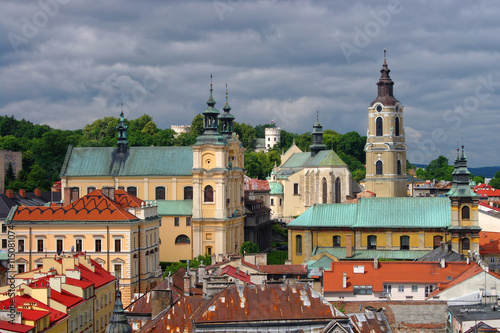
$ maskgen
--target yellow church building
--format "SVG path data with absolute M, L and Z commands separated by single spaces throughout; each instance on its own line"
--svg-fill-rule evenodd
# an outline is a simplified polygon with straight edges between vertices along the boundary
M 95 190 L 109 188 L 122 189 L 158 207 L 158 213 L 161 218 L 161 224 L 159 230 L 160 248 L 159 255 L 160 261 L 171 262 L 190 259 L 199 255 L 210 254 L 229 254 L 238 253 L 244 237 L 244 150 L 237 136 L 233 132 L 233 123 L 234 117 L 231 113 L 226 90 L 226 103 L 221 114 L 215 107 L 215 101 L 211 84 L 207 108 L 203 111 L 204 121 L 204 131 L 192 147 L 129 147 L 127 136 L 127 126 L 122 112 L 119 126 L 117 147 L 69 147 L 60 175 L 63 189 L 62 200 L 66 203 L 76 201 L 82 196 Z

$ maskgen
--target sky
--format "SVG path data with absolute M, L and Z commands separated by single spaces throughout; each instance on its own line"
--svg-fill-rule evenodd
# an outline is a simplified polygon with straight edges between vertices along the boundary
M 47 0 L 31 1 L 11 0 L 0 2 L 0 113 L 61 129 L 79 129 L 102 117 L 119 116 L 122 102 L 125 117 L 131 120 L 148 113 L 160 129 L 191 123 L 194 116 L 205 109 L 212 74 L 216 107 L 222 111 L 227 83 L 230 104 L 237 121 L 253 125 L 275 122 L 281 129 L 295 133 L 311 132 L 318 111 L 323 128 L 343 133 L 355 131 L 365 136 L 368 125 L 368 107 L 375 98 L 385 49 L 396 98 L 404 105 L 404 124 L 409 162 L 425 164 L 442 155 L 453 161 L 458 146 L 464 144 L 470 167 L 500 166 L 500 113 L 500 68 L 499 63 L 500 1 L 397 1 L 257 1 L 225 0 L 205 1 Z

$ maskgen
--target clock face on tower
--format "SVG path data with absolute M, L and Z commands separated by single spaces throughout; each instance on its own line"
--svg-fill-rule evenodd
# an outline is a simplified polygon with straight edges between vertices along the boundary
M 381 105 L 377 105 L 376 110 L 379 112 L 383 111 L 382 110 L 382 106 Z

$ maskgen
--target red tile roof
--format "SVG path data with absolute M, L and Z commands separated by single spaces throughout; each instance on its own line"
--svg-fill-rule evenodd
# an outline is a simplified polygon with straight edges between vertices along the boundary
M 33 207 L 18 207 L 13 218 L 14 221 L 117 221 L 136 220 L 139 219 L 125 209 L 122 204 L 136 204 L 135 200 L 128 202 L 127 196 L 123 196 L 121 200 L 121 204 L 117 203 L 102 194 L 102 190 L 96 190 L 89 194 L 64 207 L 54 207 L 56 206 L 44 207 L 39 206 Z
M 53 289 L 51 289 L 51 293 L 50 298 L 60 303 L 69 308 L 71 308 L 83 302 L 83 298 L 79 297 L 68 292 L 64 290 L 61 290 L 61 293 Z
M 480 249 L 480 253 L 481 255 L 488 254 L 500 254 L 500 232 L 489 232 L 481 231 L 479 234 Z
M 126 208 L 135 208 L 140 207 L 145 204 L 145 201 L 144 201 L 133 195 L 123 190 L 118 189 L 116 190 L 115 191 L 115 198 L 114 200 L 123 207 Z
M 222 275 L 226 274 L 245 283 L 251 283 L 250 280 L 250 275 L 245 273 L 241 271 L 237 271 L 237 269 L 235 267 L 228 265 L 222 269 Z
M 261 265 L 260 267 L 260 271 L 269 274 L 301 275 L 307 275 L 307 270 L 305 266 L 303 265 Z
M 94 288 L 97 289 L 107 284 L 116 280 L 116 278 L 102 267 L 99 263 L 91 259 L 91 264 L 95 267 L 95 271 L 93 272 L 83 265 L 81 264 L 78 265 L 81 273 L 81 278 L 87 281 L 94 283 Z
M 372 285 L 373 291 L 378 292 L 383 292 L 383 283 L 435 283 L 448 284 L 473 265 L 478 265 L 474 263 L 468 264 L 464 262 L 447 262 L 445 268 L 441 268 L 439 263 L 431 262 L 379 262 L 379 267 L 375 270 L 373 262 L 347 261 L 341 261 L 337 262 L 332 262 L 332 270 L 324 272 L 324 292 L 330 292 L 353 291 L 353 286 L 358 285 Z M 343 288 L 343 275 L 344 271 L 347 275 L 347 288 Z M 354 266 L 362 267 L 363 273 L 354 273 Z
M 29 320 L 37 320 L 43 317 L 48 314 L 49 316 L 50 323 L 53 323 L 65 317 L 66 315 L 65 313 L 58 311 L 35 299 L 28 295 L 21 296 L 16 296 L 13 298 L 16 307 L 18 311 L 22 312 L 22 318 Z M 11 303 L 12 298 L 0 302 L 0 308 L 4 305 L 7 309 Z M 31 310 L 32 307 L 36 307 L 43 310 Z M 23 309 L 23 305 L 29 307 Z
M 477 203 L 481 206 L 488 207 L 489 209 L 494 210 L 500 212 L 500 208 L 498 208 L 494 206 L 490 206 L 489 202 L 493 202 L 491 201 L 488 202 L 480 201 Z
M 481 197 L 500 197 L 500 189 L 497 189 L 493 190 L 476 190 L 475 192 Z
M 10 331 L 22 333 L 26 333 L 35 328 L 34 326 L 25 325 L 21 324 L 14 324 L 10 323 L 7 321 L 0 321 L 0 331 Z
M 244 183 L 244 190 L 247 191 L 270 191 L 270 189 L 269 184 L 267 180 L 252 179 L 247 176 L 245 176 Z

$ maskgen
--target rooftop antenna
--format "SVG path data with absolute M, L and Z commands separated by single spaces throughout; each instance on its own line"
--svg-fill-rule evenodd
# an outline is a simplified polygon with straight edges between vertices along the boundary
M 384 62 L 386 62 L 386 50 L 384 47 Z
M 317 115 L 317 120 L 319 123 L 319 111 L 318 110 L 316 111 Z

